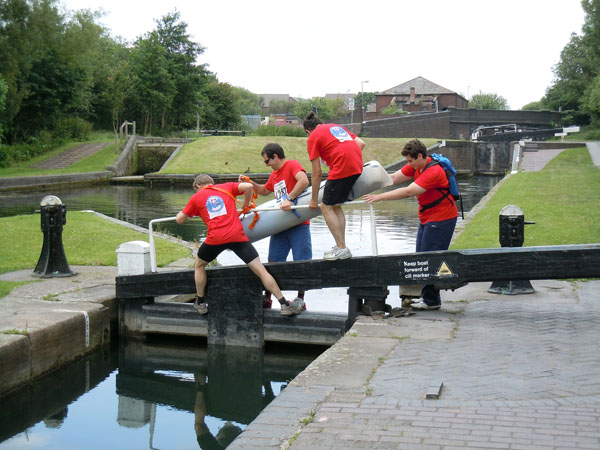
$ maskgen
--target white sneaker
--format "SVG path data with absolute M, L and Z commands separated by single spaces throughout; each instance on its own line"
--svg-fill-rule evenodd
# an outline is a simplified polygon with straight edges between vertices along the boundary
M 299 297 L 296 297 L 291 303 L 292 308 L 293 308 L 298 311 L 302 311 L 306 310 L 305 303 L 303 299 Z
M 283 304 L 281 305 L 281 309 L 280 314 L 286 316 L 296 315 L 301 313 L 302 309 L 302 305 L 296 302 L 291 302 L 293 303 Z
M 334 247 L 331 252 L 326 252 L 324 255 L 324 259 L 329 261 L 336 260 L 340 260 L 347 259 L 352 257 L 352 255 L 349 249 L 347 248 L 341 249 L 337 247 Z
M 327 257 L 332 255 L 335 253 L 333 252 L 339 251 L 339 248 L 337 246 L 333 246 L 331 250 L 324 252 L 324 258 L 327 259 Z

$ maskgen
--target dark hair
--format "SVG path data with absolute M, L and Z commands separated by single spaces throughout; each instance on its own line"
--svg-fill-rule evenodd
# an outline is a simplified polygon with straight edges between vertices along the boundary
M 276 143 L 268 143 L 268 144 L 264 146 L 261 152 L 261 155 L 267 155 L 271 160 L 275 154 L 276 155 L 277 155 L 279 159 L 284 159 L 285 157 L 284 149 L 278 144 Z
M 303 126 L 305 130 L 306 131 L 310 131 L 314 130 L 317 126 L 318 125 L 323 123 L 323 121 L 312 111 L 307 114 L 307 115 L 303 122 Z
M 404 148 L 401 152 L 402 156 L 409 156 L 413 159 L 416 159 L 420 153 L 424 158 L 427 158 L 427 149 L 425 145 L 421 141 L 417 139 L 413 139 L 405 144 Z
M 198 186 L 210 185 L 214 184 L 214 182 L 213 178 L 206 174 L 200 174 L 195 177 L 195 178 L 193 182 L 193 187 L 195 188 Z

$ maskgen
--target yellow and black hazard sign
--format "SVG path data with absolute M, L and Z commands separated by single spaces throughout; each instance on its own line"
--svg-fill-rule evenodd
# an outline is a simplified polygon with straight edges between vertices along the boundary
M 441 277 L 448 276 L 453 276 L 454 274 L 448 265 L 444 260 L 438 269 L 437 276 Z

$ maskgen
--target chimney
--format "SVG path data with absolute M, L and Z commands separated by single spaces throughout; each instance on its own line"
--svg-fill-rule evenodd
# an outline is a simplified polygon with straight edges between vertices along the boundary
M 410 89 L 410 97 L 409 101 L 411 104 L 415 102 L 415 89 L 416 88 L 412 87 Z

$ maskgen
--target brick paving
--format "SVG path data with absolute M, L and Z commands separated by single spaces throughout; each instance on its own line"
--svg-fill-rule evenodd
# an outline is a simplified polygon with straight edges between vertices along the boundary
M 283 391 L 229 448 L 352 449 L 464 449 L 600 449 L 600 355 L 597 348 L 600 331 L 600 281 L 570 283 L 558 281 L 533 281 L 536 294 L 509 296 L 489 294 L 485 283 L 477 283 L 445 295 L 442 311 L 420 312 L 412 317 L 392 319 L 361 318 L 347 335 L 314 362 Z M 429 385 L 441 382 L 443 387 L 438 400 L 424 399 Z
M 86 143 L 67 150 L 53 157 L 47 159 L 31 166 L 32 168 L 51 169 L 65 168 L 83 159 L 96 153 L 111 143 Z

